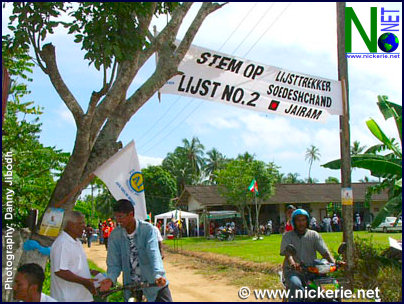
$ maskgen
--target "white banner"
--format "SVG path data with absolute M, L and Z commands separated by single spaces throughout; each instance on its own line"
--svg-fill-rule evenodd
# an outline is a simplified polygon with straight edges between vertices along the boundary
M 93 173 L 100 178 L 107 186 L 109 190 L 116 200 L 123 199 L 127 199 L 132 202 L 135 208 L 135 217 L 143 221 L 146 217 L 146 208 L 144 190 L 143 176 L 141 172 L 138 158 L 133 139 L 130 143 L 111 157 Z
M 316 121 L 324 121 L 328 114 L 337 115 L 342 115 L 342 101 L 341 82 L 289 71 L 275 67 L 264 65 L 195 46 L 191 46 L 178 69 L 184 74 L 175 76 L 162 87 L 161 92 L 211 100 L 243 107 L 249 109 Z

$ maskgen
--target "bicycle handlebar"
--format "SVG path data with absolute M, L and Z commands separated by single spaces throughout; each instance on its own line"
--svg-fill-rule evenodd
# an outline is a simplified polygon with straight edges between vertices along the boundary
M 112 294 L 113 293 L 123 290 L 127 290 L 136 291 L 145 288 L 155 287 L 159 286 L 155 283 L 143 282 L 139 282 L 141 283 L 127 284 L 121 287 L 117 287 L 104 292 L 99 292 L 99 297 L 100 295 L 103 299 L 104 298 Z

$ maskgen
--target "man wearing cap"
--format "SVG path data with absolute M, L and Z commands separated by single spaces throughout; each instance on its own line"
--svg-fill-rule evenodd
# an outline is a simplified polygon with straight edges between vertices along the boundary
M 292 213 L 291 220 L 293 230 L 285 233 L 282 237 L 280 255 L 286 257 L 283 267 L 283 272 L 286 280 L 286 284 L 290 290 L 290 296 L 289 301 L 300 301 L 301 299 L 293 298 L 297 290 L 302 290 L 304 293 L 304 285 L 303 287 L 304 278 L 300 263 L 304 263 L 306 265 L 312 265 L 314 260 L 317 258 L 316 253 L 318 252 L 331 263 L 335 263 L 335 260 L 328 249 L 320 234 L 313 230 L 308 229 L 308 226 L 310 218 L 308 212 L 303 209 L 297 209 Z M 296 254 L 293 256 L 287 255 L 286 248 L 288 244 L 292 244 L 296 249 Z

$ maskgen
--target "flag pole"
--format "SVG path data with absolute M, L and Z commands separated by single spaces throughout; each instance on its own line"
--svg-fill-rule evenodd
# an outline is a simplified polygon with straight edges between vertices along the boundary
M 258 214 L 258 207 L 256 193 L 256 188 L 254 191 L 254 195 L 256 210 L 256 227 L 257 235 L 259 238 L 260 234 L 259 228 L 258 217 L 259 219 Z

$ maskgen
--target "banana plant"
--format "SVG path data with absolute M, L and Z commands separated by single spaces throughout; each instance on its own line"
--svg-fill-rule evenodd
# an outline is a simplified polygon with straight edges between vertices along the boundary
M 386 120 L 390 118 L 394 118 L 397 128 L 400 142 L 398 144 L 395 138 L 388 138 L 374 119 L 370 119 L 366 123 L 369 130 L 380 142 L 380 143 L 369 148 L 364 153 L 351 156 L 351 167 L 360 168 L 370 170 L 371 175 L 382 179 L 381 183 L 374 186 L 370 186 L 367 190 L 367 194 L 365 200 L 365 204 L 369 203 L 373 194 L 379 193 L 383 190 L 388 189 L 388 200 L 382 209 L 378 214 L 372 224 L 372 228 L 376 227 L 388 216 L 392 214 L 398 217 L 402 212 L 402 115 L 402 106 L 388 101 L 388 96 L 378 96 L 378 104 L 379 109 Z M 338 159 L 327 163 L 321 166 L 331 169 L 341 169 L 341 160 Z

